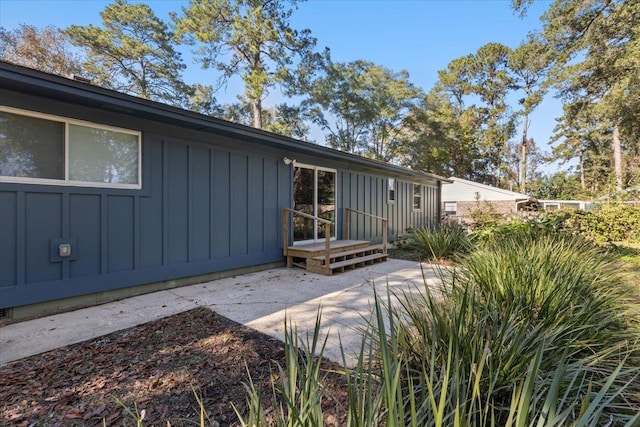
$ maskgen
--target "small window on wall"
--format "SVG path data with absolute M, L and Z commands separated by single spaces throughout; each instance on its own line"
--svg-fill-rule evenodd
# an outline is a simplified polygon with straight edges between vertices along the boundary
M 446 202 L 445 201 L 444 206 L 445 215 L 454 216 L 457 214 L 457 203 L 455 202 Z
M 388 203 L 393 204 L 391 203 L 395 203 L 396 199 L 396 183 L 394 178 L 389 178 L 388 181 Z
M 421 185 L 419 184 L 414 184 L 413 187 L 413 209 L 416 210 L 421 210 L 422 206 L 422 198 Z
M 140 189 L 140 132 L 104 126 L 0 106 L 0 181 L 42 184 L 67 185 Z

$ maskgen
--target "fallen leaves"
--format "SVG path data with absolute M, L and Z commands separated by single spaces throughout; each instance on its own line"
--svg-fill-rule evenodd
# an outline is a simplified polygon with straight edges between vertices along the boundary
M 222 426 L 237 425 L 237 419 L 232 404 L 241 409 L 246 406 L 246 392 L 242 384 L 247 381 L 247 367 L 256 384 L 270 391 L 270 376 L 273 371 L 272 360 L 284 365 L 283 343 L 229 320 L 205 308 L 199 308 L 184 313 L 21 360 L 0 368 L 0 425 L 78 426 L 93 425 L 134 424 L 134 419 L 128 411 L 145 414 L 144 425 L 190 425 L 199 418 L 198 405 L 193 392 L 194 388 L 204 402 L 208 418 Z M 339 386 L 332 385 L 328 401 L 347 398 Z

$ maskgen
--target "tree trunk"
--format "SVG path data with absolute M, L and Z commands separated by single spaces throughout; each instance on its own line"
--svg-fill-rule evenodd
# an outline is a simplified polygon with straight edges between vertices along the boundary
M 520 192 L 524 194 L 526 191 L 526 185 L 527 157 L 527 146 L 528 142 L 527 140 L 528 118 L 528 114 L 525 114 L 523 121 L 523 135 L 521 147 L 521 155 L 520 164 L 521 168 L 520 173 Z
M 619 127 L 620 119 L 618 119 L 614 125 L 612 143 L 613 152 L 614 160 L 614 169 L 616 180 L 616 190 L 620 192 L 623 188 L 623 177 L 622 154 L 622 150 Z
M 579 162 L 580 178 L 581 189 L 584 191 L 586 187 L 585 182 L 584 160 L 583 154 L 581 151 L 579 158 Z
M 260 99 L 254 99 L 250 101 L 251 105 L 252 113 L 252 117 L 253 127 L 260 129 L 262 129 L 263 124 L 262 121 L 262 108 Z
M 520 164 L 521 168 L 520 175 L 520 192 L 524 194 L 526 191 L 526 183 L 527 153 L 527 147 L 524 141 L 521 147 L 521 160 Z

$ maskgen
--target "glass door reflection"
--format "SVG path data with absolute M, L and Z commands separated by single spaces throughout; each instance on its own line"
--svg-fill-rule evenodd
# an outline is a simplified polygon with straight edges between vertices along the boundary
M 295 165 L 294 169 L 293 182 L 293 193 L 294 209 L 332 222 L 331 229 L 331 237 L 335 237 L 336 187 L 336 171 L 327 170 L 312 166 Z M 316 220 L 305 218 L 299 215 L 293 215 L 293 223 L 294 243 L 305 242 L 314 242 L 325 238 L 325 230 L 324 225 Z

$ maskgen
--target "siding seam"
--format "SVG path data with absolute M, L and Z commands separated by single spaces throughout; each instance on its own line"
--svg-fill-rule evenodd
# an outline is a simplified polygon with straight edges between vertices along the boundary
M 107 205 L 108 199 L 106 194 L 102 193 L 100 196 L 100 261 L 100 273 L 103 275 L 108 273 L 107 250 L 107 223 L 108 209 Z
M 70 221 L 69 215 L 70 209 L 70 196 L 69 192 L 62 192 L 61 211 L 62 209 L 60 221 L 61 220 L 60 228 L 61 226 L 61 238 L 65 239 L 70 237 L 69 233 L 70 233 L 69 221 Z M 70 277 L 70 261 L 67 259 L 63 259 L 61 265 L 61 275 L 63 280 L 68 280 Z M 77 251 L 77 248 L 72 248 L 72 251 Z
M 26 285 L 26 203 L 26 196 L 24 191 L 18 191 L 16 198 L 16 224 L 17 228 L 16 237 L 16 248 L 17 254 L 16 261 L 16 286 Z
M 169 172 L 168 163 L 168 143 L 164 138 L 162 141 L 162 216 L 162 266 L 165 267 L 168 265 L 168 194 L 168 176 Z

